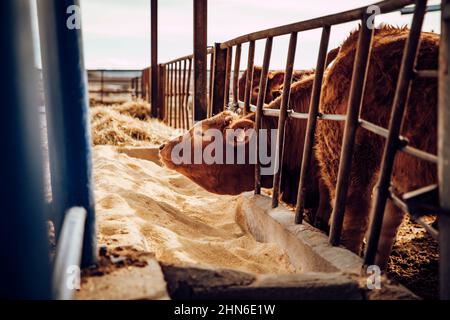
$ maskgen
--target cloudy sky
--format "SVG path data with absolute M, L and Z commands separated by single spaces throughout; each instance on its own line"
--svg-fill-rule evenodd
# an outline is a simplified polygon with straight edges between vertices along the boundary
M 133 69 L 142 69 L 150 64 L 150 0 L 81 0 L 86 63 L 86 68 Z M 222 42 L 247 33 L 355 8 L 377 2 L 368 0 L 321 0 L 315 1 L 305 0 L 208 0 L 208 43 Z M 159 0 L 159 58 L 161 62 L 192 53 L 192 33 L 193 25 L 192 0 Z M 314 66 L 320 38 L 320 29 L 300 34 L 296 59 L 296 68 L 309 68 Z M 276 69 L 284 68 L 288 40 L 287 37 L 275 38 L 271 68 Z M 337 46 L 344 40 L 349 31 L 355 28 L 355 23 L 333 27 L 330 48 Z M 376 23 L 383 22 L 399 25 L 410 24 L 411 15 L 402 16 L 399 12 L 378 17 Z M 439 12 L 427 14 L 424 30 L 439 32 Z M 257 41 L 256 63 L 261 64 L 264 42 Z M 245 46 L 242 55 L 246 54 Z

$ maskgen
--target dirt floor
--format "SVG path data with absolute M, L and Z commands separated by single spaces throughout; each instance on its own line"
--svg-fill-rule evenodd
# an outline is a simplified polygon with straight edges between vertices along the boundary
M 425 299 L 438 299 L 439 295 L 438 278 L 438 264 L 439 260 L 438 249 L 438 243 L 420 226 L 411 221 L 406 217 L 400 229 L 391 255 L 387 273 L 389 277 L 404 285 L 417 295 Z M 429 222 L 433 222 L 432 217 Z

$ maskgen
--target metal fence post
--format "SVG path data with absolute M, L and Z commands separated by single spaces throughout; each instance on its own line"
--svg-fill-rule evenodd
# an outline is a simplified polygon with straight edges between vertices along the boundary
M 212 116 L 216 115 L 223 111 L 224 107 L 225 87 L 226 78 L 227 56 L 227 49 L 220 49 L 220 43 L 216 43 L 214 47 L 214 55 L 210 58 L 214 58 L 213 68 L 211 76 L 212 76 L 212 90 L 211 88 L 212 96 L 212 108 Z
M 159 69 L 158 64 L 158 0 L 151 0 L 151 67 L 152 65 L 151 72 L 151 116 L 156 119 L 160 113 L 159 110 L 161 107 L 159 104 L 160 101 L 159 96 L 159 84 L 158 73 Z
M 440 299 L 450 300 L 450 214 L 449 216 L 450 208 L 450 78 L 449 74 L 450 56 L 449 52 L 450 48 L 450 41 L 449 37 L 450 31 L 450 2 L 447 0 L 443 0 L 442 5 L 441 37 L 439 67 L 439 98 L 438 121 L 438 172 L 440 197 L 441 207 L 448 213 L 440 216 L 439 225 L 440 269 Z
M 273 181 L 272 209 L 278 207 L 279 201 L 279 194 L 281 182 L 282 167 L 285 141 L 285 127 L 288 113 L 287 111 L 289 103 L 293 73 L 293 68 L 295 60 L 296 49 L 297 45 L 298 33 L 291 33 L 287 59 L 285 71 L 285 75 L 280 110 L 280 115 L 278 125 L 278 132 L 275 153 L 275 169 Z
M 49 248 L 45 221 L 46 217 L 44 206 L 42 172 L 41 145 L 39 128 L 38 101 L 36 93 L 38 77 L 34 64 L 34 52 L 32 37 L 30 2 L 25 0 L 2 0 L 0 4 L 0 58 L 3 63 L 0 78 L 0 93 L 3 99 L 0 108 L 0 117 L 3 121 L 0 127 L 2 155 L 0 159 L 0 271 L 3 276 L 0 287 L 0 299 L 51 299 Z
M 243 114 L 246 115 L 249 111 L 252 97 L 253 85 L 254 62 L 255 50 L 255 41 L 250 41 L 249 45 L 248 56 L 248 60 L 246 76 L 245 92 Z
M 332 220 L 329 238 L 331 244 L 335 246 L 339 245 L 344 218 L 346 197 L 347 197 L 348 186 L 351 169 L 353 152 L 361 105 L 364 91 L 367 70 L 369 65 L 370 49 L 371 43 L 374 30 L 367 27 L 367 22 L 368 16 L 366 13 L 362 19 L 359 34 L 358 46 L 355 59 L 349 98 L 347 113 L 347 118 L 345 124 L 344 135 L 341 149 L 341 153 L 336 190 L 335 202 L 332 214 Z
M 420 36 L 426 8 L 426 1 L 416 0 L 415 12 L 408 38 L 406 42 L 397 85 L 390 118 L 388 136 L 385 145 L 383 153 L 379 178 L 372 205 L 370 214 L 371 222 L 364 260 L 364 265 L 372 265 L 375 261 L 379 239 L 381 232 L 386 202 L 389 196 L 389 191 L 394 164 L 395 156 L 398 151 L 400 131 L 412 81 L 414 77 L 414 70 L 416 57 L 420 42 Z
M 164 120 L 165 119 L 166 111 L 166 106 L 165 102 L 166 102 L 165 96 L 165 92 L 166 88 L 165 89 L 166 83 L 166 72 L 165 65 L 161 64 L 159 64 L 158 69 L 158 80 L 159 84 L 158 86 L 159 90 L 158 97 L 158 104 L 159 108 L 158 109 L 159 111 L 158 116 L 160 120 Z
M 260 148 L 260 131 L 262 128 L 262 118 L 263 108 L 266 96 L 268 75 L 273 44 L 273 38 L 269 37 L 266 41 L 263 61 L 263 65 L 261 73 L 257 106 L 255 117 L 256 144 L 256 156 L 257 162 L 255 166 L 255 194 L 261 194 L 261 166 L 259 154 Z
M 50 0 L 46 1 L 38 1 L 39 25 L 41 40 L 41 48 L 46 97 L 46 104 L 49 138 L 49 145 L 53 199 L 58 217 L 57 229 L 60 230 L 63 216 L 66 210 L 76 206 L 85 208 L 87 213 L 83 245 L 82 265 L 89 266 L 96 262 L 95 204 L 93 193 L 90 124 L 87 85 L 87 78 L 84 64 L 81 29 L 69 28 L 68 21 L 70 15 L 67 12 L 69 7 L 80 9 L 78 0 Z
M 208 107 L 207 98 L 207 0 L 194 0 L 194 122 L 204 120 L 207 115 L 207 105 Z
M 327 26 L 323 28 L 322 33 L 318 58 L 317 62 L 316 73 L 312 90 L 312 96 L 309 109 L 309 113 L 304 147 L 301 164 L 301 168 L 299 186 L 296 204 L 296 215 L 295 220 L 297 224 L 301 224 L 303 219 L 306 177 L 309 172 L 313 151 L 315 133 L 317 121 L 317 117 L 319 110 L 320 99 L 322 90 L 322 84 L 326 61 L 331 27 Z

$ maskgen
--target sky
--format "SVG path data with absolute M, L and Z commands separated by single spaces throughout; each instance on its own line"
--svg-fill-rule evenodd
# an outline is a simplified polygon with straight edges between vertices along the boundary
M 150 0 L 81 0 L 82 19 L 86 68 L 91 69 L 142 69 L 150 65 Z M 329 0 L 275 0 L 208 0 L 208 42 L 211 46 L 216 42 L 222 42 L 247 33 L 313 18 L 347 10 L 377 2 L 368 0 L 347 0 L 343 1 Z M 193 53 L 193 0 L 159 0 L 159 63 Z M 299 34 L 295 68 L 305 69 L 314 67 L 320 38 L 320 29 Z M 288 36 L 275 38 L 271 63 L 271 69 L 284 69 L 287 52 Z M 330 42 L 330 49 L 338 46 L 355 27 L 356 22 L 333 27 Z M 381 22 L 397 25 L 409 24 L 413 16 L 396 13 L 379 16 L 376 20 L 377 24 Z M 427 14 L 423 30 L 439 32 L 440 12 Z M 257 41 L 255 63 L 261 65 L 265 41 Z M 242 55 L 246 58 L 247 48 L 244 44 Z M 433 4 L 440 1 L 428 1 Z M 246 66 L 241 62 L 241 69 Z

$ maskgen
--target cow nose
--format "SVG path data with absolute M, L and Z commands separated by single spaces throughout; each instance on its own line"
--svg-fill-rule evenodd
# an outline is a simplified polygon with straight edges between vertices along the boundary
M 160 152 L 161 151 L 165 148 L 165 144 L 162 144 L 159 148 Z

